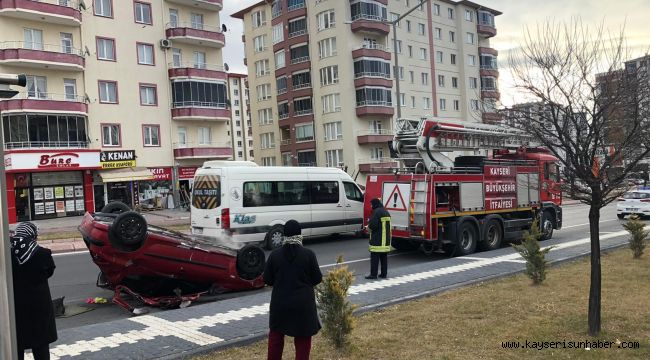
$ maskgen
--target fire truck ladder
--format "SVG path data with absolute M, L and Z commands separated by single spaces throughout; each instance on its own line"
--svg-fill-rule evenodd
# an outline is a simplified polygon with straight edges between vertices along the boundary
M 476 124 L 466 125 L 462 128 L 440 124 L 437 124 L 431 132 L 435 131 L 436 135 L 424 134 L 425 138 L 429 138 L 429 148 L 441 151 L 468 150 L 480 149 L 517 148 L 531 146 L 532 138 L 528 135 L 517 130 L 503 128 L 499 126 L 480 124 Z
M 411 232 L 416 232 L 418 233 L 413 235 L 421 236 L 420 231 L 426 228 L 427 222 L 427 204 L 429 184 L 428 179 L 428 175 L 424 175 L 424 179 L 416 180 L 412 174 L 410 185 L 410 198 L 409 221 L 409 228 Z

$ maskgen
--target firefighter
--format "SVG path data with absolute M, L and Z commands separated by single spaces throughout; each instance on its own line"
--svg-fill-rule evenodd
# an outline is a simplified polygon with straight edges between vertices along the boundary
M 372 213 L 368 223 L 368 230 L 370 234 L 369 239 L 369 249 L 371 257 L 371 265 L 370 274 L 364 278 L 369 279 L 377 279 L 377 273 L 379 262 L 381 262 L 381 271 L 378 277 L 386 279 L 387 275 L 387 255 L 391 247 L 391 218 L 389 213 L 384 207 L 380 199 L 375 198 L 371 200 Z

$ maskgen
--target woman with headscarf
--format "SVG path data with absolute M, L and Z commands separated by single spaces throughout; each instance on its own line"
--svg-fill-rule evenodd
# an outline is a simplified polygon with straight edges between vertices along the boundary
M 37 244 L 38 231 L 36 226 L 30 222 L 23 222 L 18 225 L 11 240 L 13 282 L 18 351 L 18 359 L 23 360 L 25 349 L 31 349 L 35 360 L 45 360 L 50 359 L 49 350 L 49 344 L 57 340 L 56 326 L 48 280 L 54 273 L 55 266 L 50 250 L 42 247 Z
M 321 327 L 317 312 L 314 287 L 322 281 L 322 275 L 315 255 L 313 251 L 302 246 L 301 227 L 297 221 L 291 220 L 284 225 L 284 244 L 269 255 L 264 273 L 264 280 L 266 284 L 273 287 L 270 305 L 270 310 L 268 351 L 267 360 L 281 360 L 284 346 L 284 336 L 293 336 L 296 353 L 296 360 L 308 360 L 311 348 L 311 337 L 317 333 Z

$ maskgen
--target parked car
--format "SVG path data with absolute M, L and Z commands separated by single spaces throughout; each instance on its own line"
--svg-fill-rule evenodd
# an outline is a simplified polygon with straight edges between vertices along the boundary
M 131 211 L 124 203 L 111 203 L 104 207 L 100 213 L 86 213 L 79 228 L 92 259 L 101 271 L 98 277 L 97 285 L 115 291 L 113 302 L 132 312 L 139 310 L 129 304 L 123 294 L 128 294 L 133 298 L 150 306 L 173 307 L 185 305 L 207 295 L 216 295 L 223 292 L 256 289 L 264 286 L 262 276 L 265 264 L 265 253 L 258 245 L 247 245 L 238 249 L 215 245 L 213 240 L 198 236 L 191 236 L 147 224 L 146 220 L 139 213 Z
M 626 215 L 635 214 L 642 216 L 640 217 L 650 216 L 650 190 L 635 190 L 624 193 L 623 197 L 618 199 L 617 206 L 617 217 L 622 220 Z

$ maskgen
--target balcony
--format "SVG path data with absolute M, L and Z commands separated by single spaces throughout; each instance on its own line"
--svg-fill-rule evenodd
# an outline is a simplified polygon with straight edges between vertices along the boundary
M 87 115 L 88 110 L 88 106 L 82 97 L 62 94 L 46 93 L 30 93 L 22 92 L 13 98 L 0 101 L 0 110 L 3 114 L 28 112 L 45 113 L 61 113 Z
M 290 5 L 287 7 L 287 11 L 289 12 L 300 9 L 305 7 L 305 1 L 296 1 L 294 4 Z
M 487 38 L 494 37 L 497 33 L 497 31 L 494 22 L 493 16 L 490 17 L 485 20 L 480 17 L 479 15 L 479 19 L 477 25 L 477 33 L 481 36 Z
M 221 11 L 223 8 L 223 0 L 166 0 L 169 2 L 197 8 L 202 9 L 214 11 Z
M 369 144 L 384 143 L 389 142 L 393 140 L 393 131 L 385 129 L 369 129 L 367 130 L 361 130 L 357 132 L 357 140 L 359 145 Z
M 7 152 L 9 150 L 26 149 L 41 149 L 45 150 L 50 149 L 89 149 L 89 143 L 85 141 L 27 141 L 25 142 L 8 142 L 4 143 L 4 148 Z
M 186 44 L 217 48 L 221 48 L 225 46 L 225 35 L 220 30 L 220 28 L 196 23 L 180 23 L 168 23 L 166 26 L 166 37 L 173 42 L 177 42 Z
M 226 104 L 207 103 L 195 101 L 184 101 L 180 102 L 173 102 L 171 110 L 172 118 L 174 120 L 193 120 L 216 121 L 229 121 L 231 117 L 231 111 L 226 108 Z
M 352 17 L 352 21 L 351 28 L 352 32 L 373 33 L 378 33 L 383 35 L 387 35 L 390 30 L 389 25 L 386 21 L 388 20 L 378 16 L 374 15 L 362 14 L 357 14 Z
M 359 171 L 365 173 L 389 173 L 398 166 L 397 162 L 390 158 L 373 158 L 369 159 L 359 159 Z
M 482 87 L 481 90 L 481 98 L 486 99 L 499 99 L 500 97 L 500 93 L 496 87 Z
M 186 143 L 182 144 L 178 143 L 173 143 L 174 159 L 220 159 L 227 160 L 233 158 L 233 149 L 229 144 L 225 143 L 220 144 L 216 143 Z
M 380 116 L 391 117 L 394 113 L 394 109 L 392 103 L 393 102 L 385 101 L 365 100 L 367 101 L 357 101 L 356 108 L 356 112 L 357 116 Z
M 502 120 L 502 115 L 496 112 L 483 112 L 482 115 L 482 120 L 484 123 L 495 124 L 499 124 Z
M 480 68 L 480 75 L 483 76 L 498 77 L 499 75 L 498 67 L 494 65 L 481 65 Z
M 28 0 L 0 0 L 0 16 L 10 17 L 29 21 L 44 22 L 53 24 L 78 27 L 81 25 L 82 17 L 78 1 L 64 0 L 42 0 L 38 1 Z
M 294 58 L 290 60 L 290 64 L 293 64 L 291 65 L 307 62 L 311 59 L 310 58 L 309 56 L 301 56 L 303 57 Z
M 352 55 L 353 59 L 361 58 L 366 57 L 380 58 L 386 60 L 390 60 L 391 56 L 390 49 L 385 46 L 380 44 L 369 43 L 365 43 L 352 51 Z
M 168 64 L 168 75 L 170 79 L 181 78 L 196 78 L 227 81 L 227 74 L 222 66 L 189 62 L 175 63 L 172 62 Z
M 355 88 L 369 86 L 373 87 L 378 86 L 389 88 L 392 88 L 393 83 L 389 75 L 382 73 L 365 72 L 355 73 L 355 78 L 354 82 Z
M 71 47 L 30 42 L 18 41 L 6 41 L 0 43 L 0 63 L 11 66 L 16 66 L 42 69 L 76 71 L 83 71 L 85 67 L 85 59 L 81 50 Z

